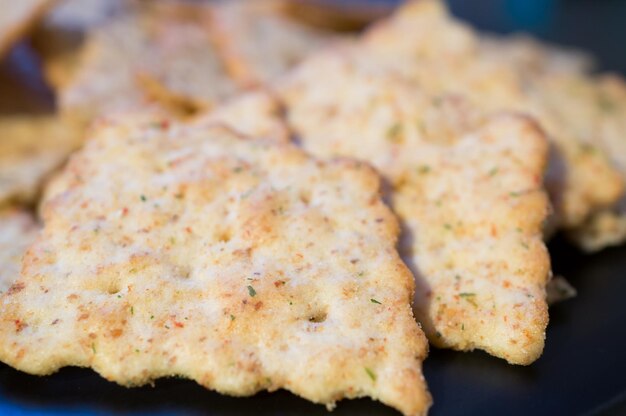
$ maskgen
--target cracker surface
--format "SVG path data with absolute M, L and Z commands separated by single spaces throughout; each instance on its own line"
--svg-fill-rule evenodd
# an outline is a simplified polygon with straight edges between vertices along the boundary
M 156 3 L 142 3 L 112 17 L 88 33 L 78 59 L 78 66 L 70 80 L 59 90 L 61 111 L 74 117 L 88 122 L 100 115 L 140 108 L 151 102 L 162 104 L 171 110 L 177 108 L 183 113 L 207 109 L 236 92 L 234 83 L 230 80 L 215 53 L 207 29 L 208 9 L 206 5 L 183 2 L 160 2 Z
M 224 394 L 241 395 L 282 388 L 329 407 L 342 398 L 369 396 L 412 416 L 425 413 L 430 402 L 420 368 L 427 351 L 427 343 L 411 312 L 410 302 L 414 286 L 412 276 L 395 249 L 399 228 L 394 216 L 381 200 L 378 175 L 366 164 L 342 160 L 323 162 L 313 159 L 292 145 L 259 139 L 254 141 L 221 125 L 196 126 L 173 123 L 152 116 L 130 115 L 122 120 L 101 122 L 82 150 L 73 157 L 64 173 L 72 176 L 67 190 L 53 197 L 43 208 L 44 226 L 40 236 L 27 252 L 20 277 L 0 300 L 0 360 L 32 374 L 48 374 L 66 365 L 90 367 L 109 380 L 128 386 L 146 384 L 159 377 L 181 375 Z
M 19 275 L 21 267 L 21 260 L 26 250 L 35 240 L 39 228 L 31 214 L 25 211 L 14 208 L 7 208 L 0 211 L 0 294 L 5 293 L 15 281 Z
M 603 75 L 594 79 L 589 76 L 577 79 L 578 91 L 583 91 L 591 89 L 592 95 L 588 97 L 587 106 L 575 115 L 580 118 L 580 113 L 592 116 L 593 128 L 599 131 L 599 140 L 593 143 L 607 153 L 626 181 L 626 83 L 621 77 L 614 75 Z M 585 250 L 591 252 L 610 246 L 622 244 L 626 239 L 626 193 L 615 205 L 595 214 L 585 223 L 570 234 L 573 240 Z
M 275 79 L 302 60 L 310 53 L 341 36 L 306 25 L 289 16 L 286 9 L 288 2 L 281 0 L 261 0 L 255 1 L 236 0 L 219 2 L 213 7 L 211 29 L 219 51 L 234 78 L 242 85 L 263 85 Z

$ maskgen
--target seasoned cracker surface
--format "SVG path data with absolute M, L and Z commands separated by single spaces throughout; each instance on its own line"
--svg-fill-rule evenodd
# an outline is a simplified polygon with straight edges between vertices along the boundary
M 4 209 L 0 211 L 0 294 L 5 293 L 18 277 L 20 272 L 22 258 L 26 250 L 34 241 L 37 235 L 38 227 L 32 215 L 24 211 L 16 209 Z
M 232 0 L 218 2 L 213 8 L 212 31 L 219 50 L 233 76 L 243 85 L 256 85 L 270 82 L 306 57 L 309 53 L 341 36 L 307 26 L 289 17 L 285 10 L 286 4 L 285 0 L 258 0 L 254 1 Z
M 245 93 L 228 100 L 214 110 L 208 112 L 188 121 L 189 128 L 203 128 L 209 125 L 219 124 L 246 136 L 259 137 L 279 143 L 288 143 L 290 140 L 288 128 L 281 114 L 281 108 L 277 99 L 264 89 Z M 59 173 L 46 183 L 40 205 L 42 207 L 55 196 L 67 190 L 74 174 L 70 168 Z M 94 123 L 93 129 L 97 129 L 100 123 L 107 123 L 106 119 Z M 161 114 L 160 109 L 149 108 L 157 114 Z
M 412 416 L 425 413 L 431 401 L 420 370 L 427 351 L 426 340 L 414 319 L 409 305 L 415 283 L 395 248 L 399 228 L 393 215 L 380 199 L 378 176 L 365 164 L 341 160 L 325 162 L 314 160 L 292 145 L 249 139 L 221 126 L 179 125 L 149 116 L 130 116 L 122 121 L 102 123 L 83 149 L 72 159 L 65 173 L 71 175 L 68 189 L 54 197 L 43 209 L 44 229 L 26 255 L 22 274 L 6 295 L 0 298 L 0 360 L 32 374 L 48 374 L 65 365 L 91 367 L 107 379 L 129 386 L 145 384 L 159 377 L 181 375 L 222 393 L 240 395 L 283 388 L 315 402 L 332 405 L 342 398 L 370 396 Z
M 587 102 L 589 106 L 580 109 L 576 116 L 591 115 L 595 127 L 600 133 L 599 139 L 595 144 L 608 153 L 626 180 L 626 83 L 621 77 L 614 75 L 604 75 L 596 79 L 584 78 L 578 80 L 579 88 L 576 93 L 591 89 L 592 93 Z M 580 227 L 572 232 L 572 237 L 582 248 L 588 251 L 596 251 L 609 246 L 618 245 L 626 241 L 626 193 L 616 205 L 596 214 Z
M 55 0 L 0 0 L 0 57 L 2 57 L 9 49 L 53 4 Z
M 96 116 L 141 107 L 151 100 L 162 101 L 168 105 L 185 105 L 188 100 L 191 107 L 209 107 L 232 95 L 236 90 L 214 52 L 205 25 L 208 14 L 206 5 L 194 5 L 183 2 L 144 3 L 125 13 L 114 16 L 103 24 L 90 31 L 78 58 L 78 66 L 69 82 L 65 83 L 60 90 L 60 104 L 63 111 L 80 119 L 90 121 Z
M 606 204 L 569 233 L 573 240 L 586 251 L 595 251 L 611 245 L 617 245 L 626 240 L 626 199 L 623 195 L 615 204 L 614 194 L 619 190 L 615 173 L 619 172 L 623 181 L 626 176 L 626 89 L 623 79 L 615 75 L 592 75 L 590 59 L 580 52 L 562 50 L 524 38 L 506 39 L 483 39 L 481 46 L 487 48 L 488 54 L 496 54 L 521 71 L 527 89 L 536 101 L 555 118 L 566 126 L 573 136 L 586 139 L 581 142 L 580 153 L 591 155 L 580 158 L 580 169 L 585 175 L 573 176 L 568 180 L 578 182 L 581 188 L 595 187 L 612 195 Z M 606 154 L 618 170 L 605 170 L 606 164 L 595 165 L 588 163 L 602 153 Z M 570 201 L 569 206 L 585 206 L 585 202 Z
M 480 41 L 480 37 L 465 26 L 451 18 L 440 1 L 423 0 L 409 2 L 390 19 L 380 23 L 366 34 L 365 43 L 370 51 L 372 60 L 411 79 L 434 94 L 459 95 L 469 100 L 486 114 L 508 110 L 530 114 L 538 120 L 549 136 L 552 146 L 552 156 L 546 180 L 554 207 L 558 225 L 563 228 L 573 228 L 582 223 L 594 212 L 614 203 L 619 199 L 623 188 L 623 180 L 606 155 L 599 149 L 588 151 L 594 141 L 585 131 L 573 126 L 571 120 L 564 118 L 560 109 L 553 107 L 541 86 L 530 82 L 535 74 L 508 54 L 500 54 L 496 48 L 488 47 Z
M 545 287 L 550 271 L 549 259 L 542 237 L 542 223 L 548 215 L 548 202 L 542 184 L 548 146 L 545 137 L 533 122 L 522 116 L 504 114 L 487 118 L 469 101 L 458 95 L 433 95 L 409 80 L 378 66 L 366 50 L 353 45 L 347 45 L 316 54 L 280 84 L 278 90 L 285 101 L 289 120 L 304 148 L 319 157 L 350 156 L 371 162 L 386 176 L 390 190 L 389 198 L 405 229 L 401 245 L 403 257 L 416 277 L 415 312 L 433 344 L 462 350 L 483 349 L 512 363 L 527 364 L 535 360 L 543 350 L 547 313 Z

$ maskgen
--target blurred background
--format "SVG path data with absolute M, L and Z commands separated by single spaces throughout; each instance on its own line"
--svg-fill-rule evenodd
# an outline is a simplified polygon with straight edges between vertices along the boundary
M 626 1 L 622 0 L 446 0 L 455 15 L 469 22 L 480 30 L 498 33 L 526 32 L 547 41 L 590 51 L 598 58 L 598 69 L 626 73 Z M 400 0 L 313 0 L 319 3 L 334 4 L 340 3 L 348 7 L 361 6 L 365 3 L 374 10 L 382 11 L 400 3 Z M 303 2 L 311 0 L 296 0 Z
M 483 30 L 504 33 L 523 31 L 531 33 L 544 40 L 591 51 L 597 58 L 600 69 L 626 73 L 626 1 L 618 0 L 447 0 L 454 13 L 458 16 L 473 23 L 477 27 Z

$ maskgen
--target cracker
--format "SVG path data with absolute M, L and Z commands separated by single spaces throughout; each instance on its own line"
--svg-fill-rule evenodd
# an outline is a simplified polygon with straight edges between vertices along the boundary
M 32 34 L 32 43 L 42 58 L 43 67 L 48 83 L 57 89 L 71 81 L 79 64 L 80 51 L 83 46 L 88 32 L 104 24 L 107 20 L 128 10 L 131 2 L 130 0 L 65 0 L 60 2 L 51 10 Z
M 603 75 L 596 79 L 590 78 L 579 79 L 579 84 L 591 89 L 594 93 L 587 102 L 589 106 L 577 114 L 591 114 L 595 123 L 594 127 L 600 132 L 599 139 L 595 144 L 610 156 L 626 180 L 626 84 L 622 78 L 614 75 Z M 576 243 L 585 250 L 590 252 L 597 251 L 605 247 L 618 245 L 626 241 L 626 195 L 623 195 L 617 204 L 596 214 L 580 227 L 572 232 L 571 236 Z
M 281 0 L 262 0 L 254 1 L 237 0 L 220 2 L 213 8 L 213 23 L 211 27 L 220 52 L 234 77 L 243 85 L 264 85 L 281 75 L 300 61 L 311 52 L 339 37 L 339 35 L 308 26 L 289 16 L 286 9 L 288 2 Z
M 207 109 L 236 92 L 234 85 L 229 79 L 213 51 L 205 25 L 207 10 L 207 5 L 193 5 L 182 2 L 152 3 L 136 6 L 133 10 L 114 17 L 89 33 L 79 59 L 80 64 L 72 80 L 60 90 L 60 104 L 63 111 L 80 120 L 90 121 L 98 115 L 141 108 L 151 101 L 156 101 L 168 108 L 180 106 L 183 113 Z
M 389 184 L 391 204 L 406 229 L 401 244 L 402 255 L 416 277 L 415 313 L 433 344 L 460 350 L 483 349 L 514 364 L 529 364 L 541 354 L 548 320 L 545 287 L 550 271 L 549 259 L 542 237 L 542 223 L 548 215 L 548 201 L 541 183 L 548 151 L 546 138 L 533 122 L 522 116 L 504 114 L 488 118 L 468 100 L 456 95 L 432 95 L 421 86 L 382 67 L 365 48 L 357 44 L 339 47 L 313 55 L 277 87 L 285 102 L 290 125 L 305 149 L 319 157 L 350 156 L 370 162 L 383 173 Z
M 0 14 L 0 57 L 6 54 L 12 45 L 18 41 L 41 17 L 54 3 L 54 0 L 2 0 L 0 3 L 0 10 L 3 10 Z
M 331 407 L 342 398 L 370 396 L 412 416 L 425 413 L 430 402 L 420 368 L 427 351 L 426 340 L 411 314 L 410 301 L 415 283 L 395 248 L 399 228 L 394 216 L 380 199 L 379 178 L 367 165 L 350 161 L 320 162 L 291 145 L 247 138 L 222 126 L 183 125 L 148 116 L 129 115 L 124 120 L 102 122 L 81 151 L 73 157 L 65 172 L 73 176 L 69 189 L 53 198 L 43 209 L 44 229 L 25 257 L 22 275 L 3 298 L 0 316 L 0 360 L 31 374 L 48 374 L 65 365 L 91 367 L 107 379 L 128 386 L 142 385 L 160 377 L 180 375 L 225 394 L 249 395 L 259 391 L 283 388 L 308 399 Z
M 0 207 L 14 201 L 29 203 L 34 202 L 43 181 L 64 162 L 68 155 L 78 146 L 80 137 L 76 128 L 51 112 L 51 103 L 46 99 L 47 97 L 16 74 L 17 70 L 13 65 L 13 61 L 8 61 L 0 69 Z
M 551 105 L 542 87 L 532 82 L 534 73 L 527 71 L 515 61 L 489 47 L 483 47 L 477 34 L 467 27 L 452 19 L 440 1 L 410 1 L 392 18 L 377 25 L 366 36 L 365 42 L 371 53 L 372 60 L 411 79 L 435 94 L 449 94 L 462 96 L 486 114 L 503 111 L 516 111 L 530 114 L 538 120 L 549 136 L 552 146 L 552 159 L 547 173 L 546 182 L 555 209 L 556 221 L 561 228 L 571 229 L 583 223 L 592 213 L 615 203 L 622 193 L 623 180 L 603 151 L 588 151 L 595 141 L 587 136 L 584 131 L 572 125 L 572 120 L 564 118 L 561 109 Z
M 26 250 L 35 240 L 39 228 L 31 214 L 21 210 L 15 209 L 5 209 L 0 212 L 0 294 L 5 293 L 18 277 L 21 267 L 21 260 Z
M 52 115 L 31 116 L 26 114 L 16 116 L 0 116 L 0 206 L 12 201 L 32 203 L 39 192 L 42 182 L 65 161 L 69 154 L 78 146 L 79 136 L 76 129 L 69 124 Z

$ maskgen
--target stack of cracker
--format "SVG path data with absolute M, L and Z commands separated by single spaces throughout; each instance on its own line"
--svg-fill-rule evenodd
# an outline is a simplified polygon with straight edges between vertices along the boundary
M 488 38 L 453 18 L 439 0 L 410 0 L 360 33 L 342 33 L 304 23 L 287 1 L 69 0 L 3 5 L 8 12 L 0 21 L 0 283 L 0 361 L 30 374 L 47 375 L 65 366 L 90 367 L 108 380 L 130 387 L 150 383 L 161 377 L 182 376 L 223 394 L 244 395 L 283 389 L 332 409 L 342 398 L 371 397 L 411 416 L 426 414 L 432 401 L 421 370 L 429 345 L 463 351 L 481 349 L 512 364 L 530 365 L 543 353 L 549 303 L 576 294 L 563 278 L 553 279 L 546 240 L 561 230 L 584 250 L 593 251 L 626 241 L 626 158 L 626 84 L 615 75 L 592 75 L 588 56 L 525 38 Z

